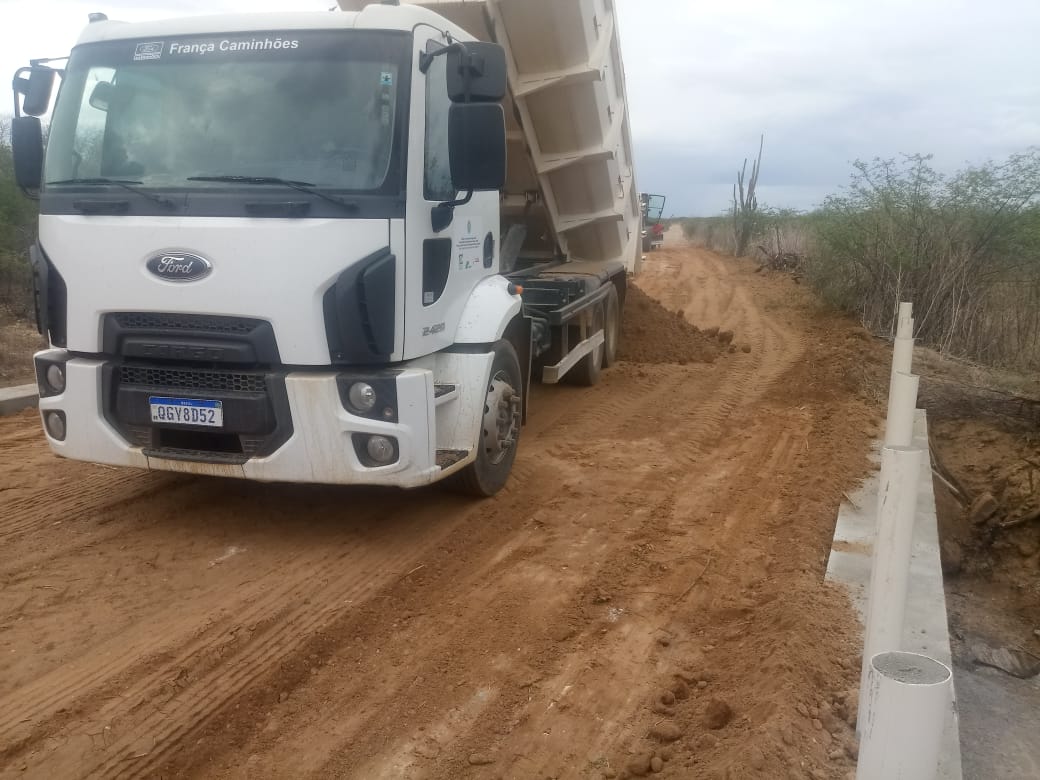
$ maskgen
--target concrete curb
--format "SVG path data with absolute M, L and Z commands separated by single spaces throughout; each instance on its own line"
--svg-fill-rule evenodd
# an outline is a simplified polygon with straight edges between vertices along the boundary
M 941 565 L 935 501 L 930 459 L 921 467 L 917 511 L 914 525 L 912 554 L 902 646 L 901 650 L 924 654 L 952 667 L 952 656 Z M 826 575 L 827 580 L 840 582 L 848 587 L 861 624 L 865 619 L 867 590 L 870 578 L 878 493 L 878 474 L 873 474 L 840 507 Z M 956 693 L 954 689 L 954 703 L 944 732 L 942 756 L 937 777 L 943 780 L 961 780 L 962 773 L 958 718 L 956 712 Z M 925 410 L 916 410 L 913 445 L 928 453 L 928 428 Z M 874 459 L 879 460 L 881 443 L 878 441 Z
M 37 407 L 39 398 L 37 386 L 33 383 L 5 388 L 0 388 L 0 416 L 10 415 L 26 409 Z

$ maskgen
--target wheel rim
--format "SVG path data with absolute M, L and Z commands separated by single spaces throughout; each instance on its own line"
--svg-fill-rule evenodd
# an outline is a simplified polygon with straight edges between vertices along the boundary
M 521 416 L 521 397 L 513 387 L 509 375 L 504 371 L 499 371 L 490 382 L 485 403 L 485 412 L 483 422 L 483 445 L 489 461 L 494 465 L 501 463 L 515 445 L 520 428 Z

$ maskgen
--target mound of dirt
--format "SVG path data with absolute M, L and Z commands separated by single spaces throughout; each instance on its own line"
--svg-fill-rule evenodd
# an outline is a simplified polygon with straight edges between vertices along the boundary
M 681 312 L 671 312 L 636 286 L 629 286 L 626 294 L 621 338 L 619 348 L 619 359 L 635 363 L 652 364 L 670 363 L 684 365 L 690 363 L 712 363 L 726 349 L 733 337 L 733 333 L 727 332 L 728 340 L 722 341 L 722 334 L 703 332 L 686 320 Z

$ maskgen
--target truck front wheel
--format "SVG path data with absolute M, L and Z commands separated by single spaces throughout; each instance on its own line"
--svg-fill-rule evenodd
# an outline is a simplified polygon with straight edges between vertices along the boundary
M 604 315 L 604 342 L 603 367 L 610 367 L 616 363 L 621 326 L 621 316 L 618 292 L 614 284 L 610 282 L 610 287 L 607 298 L 603 301 Z
M 515 458 L 521 430 L 523 381 L 517 353 L 510 343 L 503 341 L 496 344 L 483 408 L 475 461 L 450 479 L 450 486 L 460 492 L 480 497 L 491 497 L 506 484 Z

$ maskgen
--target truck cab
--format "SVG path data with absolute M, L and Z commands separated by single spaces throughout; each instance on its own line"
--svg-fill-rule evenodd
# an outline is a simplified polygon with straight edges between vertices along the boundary
M 449 478 L 471 493 L 490 496 L 504 485 L 516 454 L 531 377 L 554 382 L 569 374 L 591 384 L 616 350 L 625 277 L 624 262 L 568 262 L 553 234 L 534 237 L 553 251 L 522 252 L 525 240 L 503 216 L 508 134 L 502 102 L 511 93 L 507 47 L 475 37 L 427 7 L 371 5 L 352 12 L 215 16 L 126 25 L 94 16 L 61 71 L 37 62 L 16 76 L 15 154 L 19 183 L 40 200 L 39 238 L 31 253 L 39 325 L 53 347 L 35 355 L 43 427 L 56 454 L 106 464 L 265 480 L 414 487 Z M 57 76 L 61 77 L 43 161 L 40 122 Z

